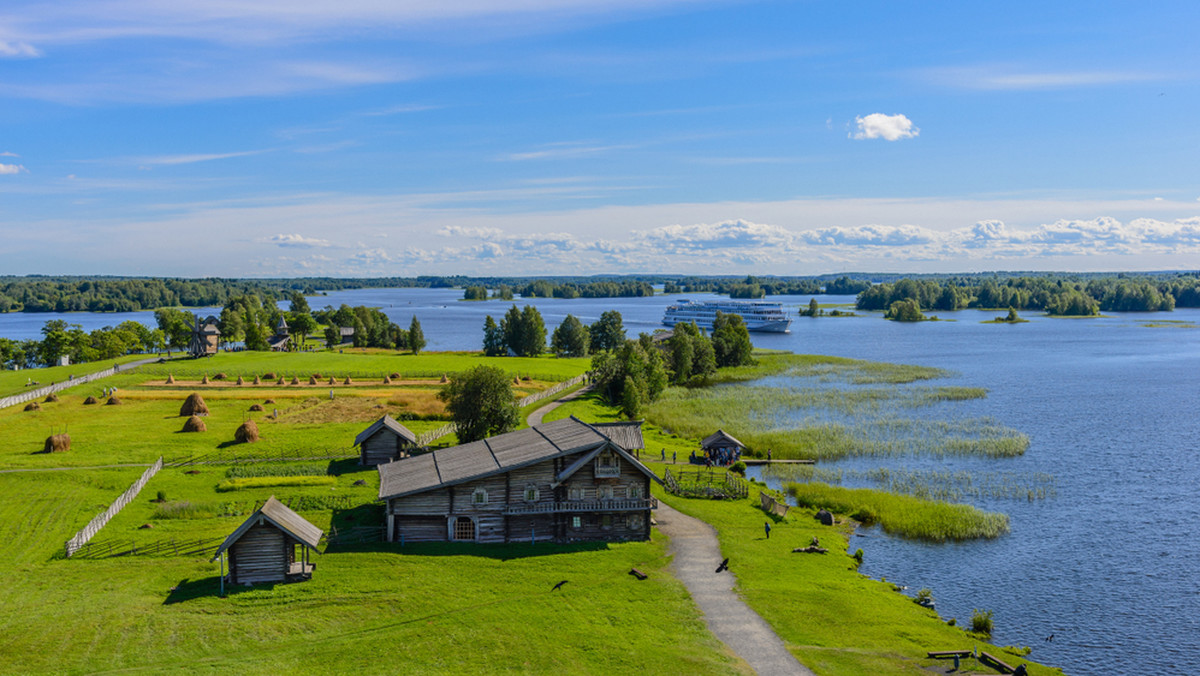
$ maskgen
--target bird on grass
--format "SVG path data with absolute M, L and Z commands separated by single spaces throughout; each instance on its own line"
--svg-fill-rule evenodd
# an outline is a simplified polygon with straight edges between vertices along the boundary
M 728 570 L 729 558 L 725 558 L 720 564 L 717 568 L 715 572 L 718 573 Z
M 567 582 L 568 584 L 568 580 L 562 580 L 555 585 L 553 586 L 552 591 L 557 591 L 561 589 Z

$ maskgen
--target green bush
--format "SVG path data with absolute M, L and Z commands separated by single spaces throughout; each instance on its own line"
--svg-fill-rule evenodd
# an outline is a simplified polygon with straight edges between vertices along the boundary
M 989 610 L 974 609 L 971 620 L 971 631 L 989 636 L 993 633 L 993 613 Z
M 922 588 L 917 593 L 914 598 L 915 603 L 924 605 L 933 602 L 932 591 L 928 588 Z
M 730 471 L 742 476 L 745 476 L 747 466 L 744 461 L 739 460 L 730 466 Z
M 167 493 L 163 490 L 158 490 L 156 494 L 156 502 L 163 503 L 167 501 Z
M 331 476 L 287 476 L 279 477 L 267 476 L 263 477 L 251 477 L 228 479 L 217 484 L 216 492 L 227 492 L 253 488 L 274 487 L 319 486 L 336 484 L 336 478 Z
M 856 565 L 861 566 L 864 557 L 864 553 L 862 549 L 858 548 L 851 557 L 856 561 Z

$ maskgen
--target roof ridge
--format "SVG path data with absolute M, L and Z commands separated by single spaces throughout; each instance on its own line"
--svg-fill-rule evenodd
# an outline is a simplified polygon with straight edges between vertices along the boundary
M 539 434 L 543 438 L 561 454 L 565 452 L 562 448 L 546 435 L 542 432 L 540 428 L 543 425 L 539 425 L 535 426 L 531 426 L 530 428 Z
M 434 451 L 429 454 L 431 457 L 436 474 L 437 473 L 439 485 L 440 484 L 444 483 L 437 460 L 437 451 Z
M 483 441 L 491 456 L 498 469 L 502 469 L 503 467 L 496 456 L 494 451 L 488 442 L 488 438 L 484 438 Z
M 577 418 L 573 413 L 570 418 L 581 424 L 582 424 L 608 441 L 612 443 L 615 443 L 609 436 L 601 432 L 594 426 Z

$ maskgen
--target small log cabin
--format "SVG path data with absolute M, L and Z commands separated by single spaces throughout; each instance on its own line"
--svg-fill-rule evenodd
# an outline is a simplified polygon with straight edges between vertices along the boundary
M 360 464 L 370 466 L 376 465 L 407 457 L 416 446 L 417 438 L 413 432 L 389 416 L 385 415 L 355 437 L 354 446 L 360 447 Z
M 721 455 L 727 458 L 732 458 L 739 455 L 746 448 L 744 444 L 719 428 L 718 431 L 707 437 L 701 443 L 701 447 L 709 457 L 716 458 Z
M 272 496 L 221 544 L 211 560 L 215 561 L 228 553 L 229 565 L 228 581 L 232 584 L 252 584 L 262 582 L 283 582 L 309 579 L 316 565 L 308 562 L 308 550 L 317 551 L 322 531 Z M 296 553 L 297 545 L 301 546 L 300 559 Z M 222 572 L 222 586 L 226 578 Z
M 650 495 L 650 482 L 663 482 L 629 452 L 643 447 L 640 423 L 589 424 L 572 417 L 380 465 L 380 498 L 386 502 L 388 540 L 397 542 L 462 541 L 488 543 L 553 541 L 558 542 L 644 540 L 650 538 L 650 513 L 658 504 Z
M 214 316 L 209 316 L 202 320 L 199 315 L 195 315 L 195 324 L 188 350 L 192 357 L 212 356 L 218 352 L 221 332 L 218 327 L 218 319 Z

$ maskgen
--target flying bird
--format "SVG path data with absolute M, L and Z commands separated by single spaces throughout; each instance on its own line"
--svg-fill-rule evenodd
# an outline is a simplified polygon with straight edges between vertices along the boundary
M 1055 635 L 1053 633 L 1044 639 L 1047 642 L 1052 642 L 1054 638 Z
M 728 570 L 729 558 L 725 558 L 718 567 L 715 572 L 718 573 Z
M 552 591 L 556 591 L 561 590 L 559 589 L 569 581 L 567 580 L 562 580 L 555 585 L 553 586 Z

